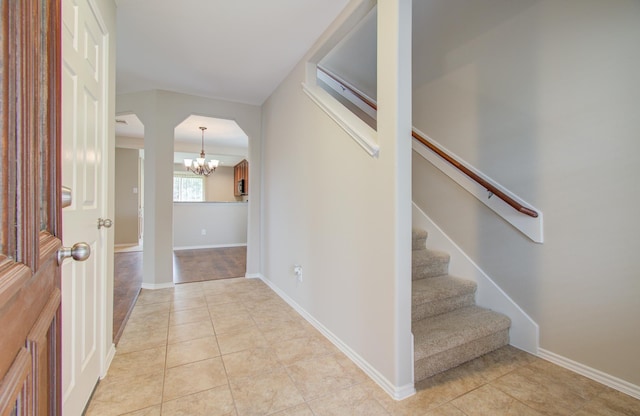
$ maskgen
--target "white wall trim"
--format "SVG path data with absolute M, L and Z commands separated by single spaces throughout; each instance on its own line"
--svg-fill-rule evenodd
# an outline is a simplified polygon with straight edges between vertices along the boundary
M 172 249 L 175 251 L 187 250 L 200 249 L 219 248 L 240 247 L 246 247 L 248 243 L 233 243 L 231 244 L 208 245 L 187 246 L 175 247 Z
M 554 353 L 550 351 L 540 348 L 538 352 L 539 357 L 579 374 L 619 391 L 640 400 L 640 386 L 638 386 L 608 374 Z
M 317 70 L 317 78 L 326 84 L 338 94 L 355 105 L 373 119 L 377 119 L 377 111 L 365 103 L 355 94 L 349 89 L 344 88 L 334 79 L 321 70 Z M 348 85 L 347 81 L 343 81 L 348 87 L 358 92 L 362 96 L 372 102 L 376 101 L 352 85 Z M 329 70 L 323 68 L 324 72 Z
M 539 213 L 537 219 L 517 211 L 497 197 L 491 198 L 485 188 L 467 176 L 417 140 L 413 138 L 413 150 L 422 156 L 497 214 L 533 241 L 537 243 L 543 243 L 544 239 L 543 232 L 543 215 L 542 211 L 511 192 L 486 175 L 422 132 L 414 128 L 415 132 L 426 138 L 448 154 L 459 163 L 491 183 L 497 188 L 522 205 L 530 208 Z
M 155 290 L 165 289 L 170 288 L 174 288 L 175 286 L 173 282 L 167 283 L 157 284 L 153 284 L 145 283 L 143 282 L 141 287 L 142 289 Z
M 329 94 L 317 85 L 313 86 L 303 82 L 303 90 L 311 99 L 316 104 L 332 119 L 353 138 L 356 143 L 360 146 L 372 157 L 377 158 L 379 153 L 379 146 L 377 143 L 377 132 L 374 130 Z
M 115 344 L 112 343 L 107 354 L 107 355 L 104 360 L 102 374 L 100 378 L 101 380 L 105 378 L 107 374 L 111 364 L 115 356 L 116 352 Z
M 498 197 L 490 197 L 486 189 L 444 160 L 438 155 L 415 139 L 413 139 L 413 149 L 440 170 L 460 185 L 488 207 L 533 241 L 537 243 L 543 243 L 543 216 L 541 211 L 508 190 L 434 140 L 430 138 L 425 134 L 414 128 L 415 131 L 442 149 L 454 159 L 478 175 L 494 185 L 504 193 L 522 205 L 538 211 L 538 217 L 534 218 L 516 211 Z M 373 109 L 361 99 L 322 71 L 318 70 L 317 77 L 335 92 L 351 102 L 361 110 L 373 118 L 377 119 L 377 111 Z M 376 102 L 352 86 L 348 86 L 356 90 L 370 101 Z M 321 103 L 316 101 L 325 111 L 330 112 Z M 309 95 L 313 92 L 305 90 Z M 303 87 L 307 88 L 303 83 Z
M 414 395 L 416 391 L 413 384 L 401 386 L 396 386 L 388 380 L 381 374 L 363 358 L 358 354 L 299 305 L 283 291 L 282 291 L 262 274 L 251 275 L 252 278 L 259 278 L 286 302 L 293 308 L 306 320 L 319 331 L 373 380 L 386 392 L 395 400 L 401 400 Z
M 427 247 L 447 252 L 451 258 L 449 269 L 449 274 L 477 282 L 476 303 L 480 306 L 491 309 L 506 315 L 511 319 L 510 338 L 510 344 L 516 347 L 531 353 L 537 355 L 539 347 L 539 325 L 524 311 L 454 242 L 450 239 L 436 223 L 413 202 L 413 226 L 428 231 Z

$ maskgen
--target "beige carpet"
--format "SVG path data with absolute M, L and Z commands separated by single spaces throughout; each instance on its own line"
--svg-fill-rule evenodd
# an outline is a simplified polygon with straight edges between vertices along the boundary
M 412 273 L 412 330 L 414 337 L 414 354 L 415 380 L 419 381 L 454 367 L 499 348 L 509 343 L 509 335 L 510 319 L 503 315 L 475 305 L 476 283 L 470 281 L 448 275 L 449 254 L 426 249 L 427 233 L 423 230 L 413 230 Z

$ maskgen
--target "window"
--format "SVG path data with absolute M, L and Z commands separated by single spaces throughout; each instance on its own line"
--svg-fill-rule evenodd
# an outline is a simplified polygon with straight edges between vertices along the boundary
M 204 177 L 195 175 L 187 174 L 174 173 L 173 182 L 173 202 L 198 202 L 205 201 L 204 181 Z

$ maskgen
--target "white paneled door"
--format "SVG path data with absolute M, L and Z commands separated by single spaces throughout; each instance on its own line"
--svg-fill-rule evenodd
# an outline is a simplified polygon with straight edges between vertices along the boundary
M 107 211 L 105 197 L 107 174 L 104 157 L 107 153 L 107 108 L 106 103 L 108 87 L 108 37 L 99 11 L 92 0 L 63 0 L 62 17 L 62 185 L 72 190 L 72 205 L 63 209 L 63 245 L 72 246 L 78 242 L 86 242 L 91 248 L 90 258 L 83 262 L 66 261 L 62 268 L 62 405 L 64 416 L 80 416 L 99 378 L 105 353 L 104 349 L 106 333 L 105 327 L 106 271 L 106 240 L 109 229 L 97 227 L 98 218 L 105 218 Z

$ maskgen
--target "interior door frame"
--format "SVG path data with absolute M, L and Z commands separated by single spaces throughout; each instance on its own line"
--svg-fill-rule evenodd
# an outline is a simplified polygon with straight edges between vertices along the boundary
M 69 263 L 62 267 L 62 297 L 64 305 L 62 313 L 62 361 L 61 398 L 63 411 L 79 414 L 88 402 L 92 390 L 99 379 L 104 377 L 115 354 L 115 347 L 112 339 L 113 307 L 113 228 L 96 229 L 98 218 L 113 218 L 114 206 L 113 197 L 115 122 L 115 30 L 116 7 L 113 0 L 62 0 L 61 39 L 62 46 L 61 65 L 61 89 L 63 94 L 61 128 L 64 136 L 61 141 L 62 151 L 61 165 L 63 184 L 71 188 L 75 199 L 63 217 L 64 244 L 69 247 L 81 241 L 90 243 L 92 248 L 87 274 L 83 275 L 82 266 Z M 91 317 L 81 323 L 83 307 L 74 309 L 71 294 L 81 293 L 83 285 L 75 279 L 86 277 L 85 284 L 94 295 L 79 301 L 89 309 Z M 94 75 L 93 96 L 101 103 L 85 115 L 87 102 L 78 91 L 85 91 L 82 79 L 91 80 Z M 92 113 L 96 123 L 69 129 L 70 116 L 77 111 L 84 117 Z M 78 182 L 69 179 L 85 174 L 101 183 L 98 193 L 87 196 L 84 181 L 86 177 Z M 95 155 L 96 170 L 85 170 L 77 164 L 86 160 L 88 154 Z M 78 275 L 69 281 L 69 270 L 76 270 Z M 79 223 L 66 215 L 81 214 Z M 96 152 L 84 148 L 86 143 L 91 143 Z M 89 212 L 82 213 L 85 202 Z
M 99 11 L 99 24 L 106 37 L 105 54 L 108 54 L 107 64 L 102 68 L 105 72 L 107 89 L 104 93 L 105 99 L 104 111 L 105 115 L 105 139 L 103 157 L 103 169 L 102 173 L 104 182 L 102 187 L 104 206 L 104 218 L 115 220 L 115 146 L 116 70 L 116 7 L 115 0 L 89 0 L 91 6 Z M 116 352 L 116 348 L 113 342 L 113 306 L 114 284 L 114 252 L 115 230 L 117 226 L 114 220 L 114 226 L 106 231 L 104 245 L 103 271 L 104 281 L 102 287 L 104 291 L 103 304 L 102 352 L 101 379 L 105 376 Z

